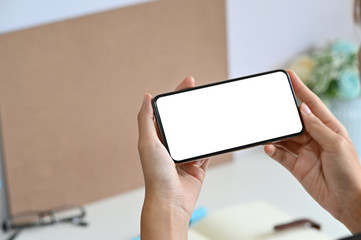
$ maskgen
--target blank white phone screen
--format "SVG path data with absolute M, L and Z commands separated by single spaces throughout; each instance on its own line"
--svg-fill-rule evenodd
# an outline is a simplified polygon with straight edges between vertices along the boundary
M 180 161 L 243 146 L 299 133 L 302 131 L 303 127 L 287 75 L 283 70 L 271 73 L 226 83 L 160 97 L 156 101 L 159 115 L 170 154 L 175 161 Z

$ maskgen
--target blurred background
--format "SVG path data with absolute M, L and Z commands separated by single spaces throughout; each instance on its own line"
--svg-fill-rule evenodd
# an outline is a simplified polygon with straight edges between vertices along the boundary
M 16 212 L 32 209 L 43 209 L 67 203 L 88 204 L 142 188 L 143 180 L 136 147 L 137 137 L 136 117 L 144 92 L 155 94 L 173 90 L 182 79 L 190 75 L 194 76 L 198 85 L 280 68 L 296 67 L 300 74 L 311 70 L 317 63 L 312 54 L 315 49 L 322 49 L 337 41 L 346 42 L 346 47 L 355 46 L 357 53 L 360 36 L 360 30 L 353 20 L 353 0 L 300 0 L 294 1 L 278 0 L 270 1 L 208 0 L 160 1 L 126 0 L 86 1 L 0 0 L 0 99 L 4 149 L 11 211 Z M 200 198 L 201 203 L 214 208 L 241 201 L 264 198 L 294 215 L 301 215 L 292 204 L 288 205 L 274 197 L 270 186 L 255 191 L 257 181 L 273 178 L 278 185 L 288 181 L 292 184 L 284 188 L 295 193 L 294 200 L 307 198 L 306 205 L 311 206 L 305 214 L 316 208 L 321 220 L 328 223 L 325 231 L 336 237 L 348 232 L 345 228 L 316 206 L 286 172 L 279 175 L 268 171 L 273 167 L 279 169 L 276 165 L 268 166 L 260 147 L 217 157 L 213 162 L 214 173 Z M 237 185 L 224 188 L 224 183 L 213 178 L 224 178 L 222 165 L 232 164 L 240 169 L 231 180 L 242 182 L 248 177 L 256 184 L 244 188 L 230 200 Z M 353 112 L 354 119 L 345 118 L 344 122 L 350 122 L 351 132 L 360 133 L 355 124 L 360 118 L 360 111 Z M 139 208 L 136 203 L 137 209 L 134 226 L 128 231 L 137 231 Z M 252 166 L 244 165 L 246 159 L 259 159 Z M 348 99 L 346 105 L 359 106 Z M 360 101 L 357 93 L 352 100 Z M 339 113 L 340 118 L 348 113 Z

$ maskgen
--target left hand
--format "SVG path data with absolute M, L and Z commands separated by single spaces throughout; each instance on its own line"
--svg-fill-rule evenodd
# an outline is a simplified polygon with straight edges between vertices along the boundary
M 162 233 L 161 228 L 174 227 L 183 228 L 181 232 L 184 232 L 184 227 L 188 229 L 188 225 L 196 204 L 206 172 L 209 160 L 202 160 L 176 165 L 170 157 L 168 152 L 158 137 L 154 121 L 151 95 L 145 94 L 142 106 L 138 115 L 138 119 L 139 137 L 138 146 L 145 182 L 145 188 L 146 192 L 142 214 L 142 236 L 147 237 L 152 236 L 161 240 L 161 236 L 173 239 L 168 233 Z M 175 89 L 177 90 L 194 87 L 194 78 L 188 77 Z M 176 239 L 183 239 L 182 234 L 177 233 Z M 153 228 L 156 223 L 159 224 L 156 232 Z M 173 222 L 173 226 L 165 226 L 164 224 L 172 225 Z

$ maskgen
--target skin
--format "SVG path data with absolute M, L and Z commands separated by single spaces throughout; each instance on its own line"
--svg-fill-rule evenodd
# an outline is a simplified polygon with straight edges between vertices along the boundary
M 343 223 L 353 233 L 361 232 L 361 169 L 357 153 L 345 127 L 338 121 L 318 97 L 308 89 L 293 71 L 289 71 L 296 95 L 302 102 L 300 109 L 306 130 L 304 134 L 298 137 L 278 143 L 266 145 L 264 149 L 267 154 L 288 169 L 300 182 L 303 186 L 314 199 L 337 219 Z
M 203 160 L 177 165 L 173 161 L 158 137 L 154 121 L 151 95 L 146 94 L 138 116 L 139 136 L 138 147 L 145 180 L 145 197 L 141 219 L 141 239 L 188 239 L 188 225 L 196 204 L 206 172 L 209 160 Z M 175 89 L 177 90 L 194 87 L 194 78 L 188 77 Z
M 344 126 L 337 120 L 317 96 L 308 89 L 293 71 L 289 71 L 296 95 L 302 102 L 300 108 L 306 131 L 300 136 L 280 142 L 266 145 L 264 149 L 267 154 L 285 167 L 292 173 L 315 200 L 348 228 L 353 233 L 361 232 L 361 168 L 357 153 Z M 165 148 L 159 139 L 154 122 L 153 110 L 151 105 L 152 97 L 146 93 L 138 116 L 139 136 L 138 147 L 144 175 L 146 191 L 141 220 L 141 239 L 187 239 L 188 224 L 194 209 L 205 177 L 208 160 L 201 161 L 179 165 L 175 165 Z M 193 77 L 188 77 L 179 85 L 177 90 L 195 86 Z

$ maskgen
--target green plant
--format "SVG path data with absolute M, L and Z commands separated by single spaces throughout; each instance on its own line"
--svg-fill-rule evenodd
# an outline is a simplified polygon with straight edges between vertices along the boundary
M 358 46 L 355 44 L 347 41 L 339 40 L 326 44 L 324 47 L 315 49 L 307 53 L 300 56 L 293 60 L 289 67 L 295 71 L 312 91 L 316 93 L 321 98 L 326 101 L 337 98 L 346 99 L 351 99 L 359 97 L 361 92 L 358 64 Z

